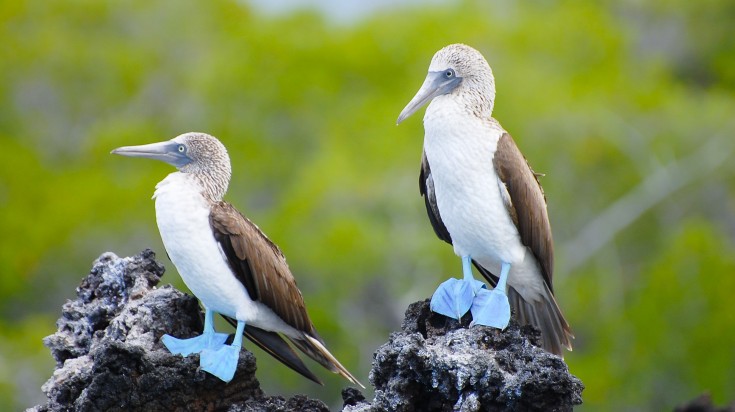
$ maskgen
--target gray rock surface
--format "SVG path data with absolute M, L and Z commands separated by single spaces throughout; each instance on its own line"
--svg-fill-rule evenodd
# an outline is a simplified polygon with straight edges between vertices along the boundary
M 77 298 L 64 304 L 61 318 L 57 321 L 58 331 L 44 340 L 57 362 L 57 368 L 42 388 L 48 399 L 47 403 L 31 409 L 37 411 L 69 411 L 127 410 L 166 411 L 184 410 L 261 411 L 329 411 L 323 402 L 300 396 L 289 399 L 265 396 L 255 375 L 256 365 L 254 356 L 248 351 L 242 351 L 234 379 L 228 384 L 200 370 L 198 354 L 185 357 L 171 355 L 158 340 L 166 333 L 179 337 L 188 337 L 198 335 L 202 328 L 202 316 L 196 299 L 170 287 L 155 288 L 164 272 L 164 267 L 156 261 L 153 251 L 145 250 L 139 256 L 120 258 L 111 253 L 105 253 L 96 260 L 90 273 L 77 288 Z
M 110 253 L 102 254 L 77 289 L 77 298 L 67 302 L 57 323 L 58 331 L 44 340 L 57 362 L 57 368 L 42 388 L 48 399 L 46 404 L 33 407 L 32 411 L 165 410 L 249 411 L 329 411 L 321 401 L 298 396 L 288 399 L 264 394 L 255 376 L 256 364 L 254 356 L 246 350 L 242 351 L 234 380 L 228 384 L 200 370 L 198 354 L 184 358 L 170 354 L 158 340 L 166 333 L 179 337 L 195 336 L 202 330 L 202 316 L 196 299 L 168 286 L 155 288 L 165 270 L 149 249 L 139 255 L 122 259 Z M 344 411 L 524 411 L 528 410 L 563 411 L 581 403 L 582 383 L 571 374 L 561 358 L 548 354 L 533 344 L 538 338 L 538 332 L 531 328 L 519 328 L 514 322 L 504 331 L 483 327 L 468 328 L 469 317 L 458 322 L 430 312 L 427 300 L 409 306 L 401 331 L 391 334 L 389 341 L 375 352 L 370 380 L 375 388 L 375 398 L 370 402 L 355 388 L 343 390 Z
M 469 328 L 470 314 L 459 322 L 431 312 L 427 300 L 409 305 L 401 331 L 391 334 L 389 341 L 380 347 L 375 354 L 370 379 L 376 394 L 371 404 L 357 403 L 353 406 L 346 406 L 345 411 L 533 411 L 566 411 L 582 402 L 581 394 L 584 387 L 580 380 L 569 373 L 567 366 L 561 358 L 546 352 L 536 346 L 539 335 L 535 329 L 528 327 L 521 328 L 513 321 L 505 331 L 479 326 Z

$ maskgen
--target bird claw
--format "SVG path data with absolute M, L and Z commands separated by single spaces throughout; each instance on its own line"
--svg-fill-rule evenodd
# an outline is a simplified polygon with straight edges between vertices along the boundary
M 185 357 L 193 353 L 199 353 L 206 349 L 213 349 L 223 346 L 228 337 L 228 334 L 218 333 L 205 334 L 187 339 L 179 339 L 167 334 L 162 336 L 161 341 L 171 354 L 179 354 Z
M 235 374 L 238 362 L 240 350 L 240 346 L 223 346 L 216 350 L 208 349 L 202 350 L 200 357 L 200 367 L 205 371 L 217 377 L 224 382 L 230 382 Z
M 450 278 L 439 286 L 431 298 L 430 307 L 432 311 L 454 319 L 459 320 L 470 308 L 473 304 L 473 298 L 478 291 L 485 287 L 483 283 L 473 279 L 471 283 L 463 279 Z
M 496 288 L 492 290 L 483 289 L 479 291 L 472 304 L 471 309 L 473 320 L 470 326 L 477 324 L 497 328 L 503 330 L 508 326 L 510 318 L 510 308 L 507 295 Z

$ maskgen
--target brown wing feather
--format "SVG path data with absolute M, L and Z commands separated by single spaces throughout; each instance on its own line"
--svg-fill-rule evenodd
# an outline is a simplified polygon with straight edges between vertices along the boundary
M 266 237 L 258 227 L 227 202 L 219 202 L 212 205 L 210 221 L 216 239 L 222 247 L 236 277 L 244 285 L 252 299 L 265 305 L 271 309 L 289 325 L 308 334 L 313 334 L 313 326 L 307 314 L 303 298 L 289 269 L 284 256 L 278 247 Z
M 263 350 L 296 372 L 318 384 L 323 385 L 316 375 L 310 370 L 306 366 L 287 342 L 278 333 L 267 331 L 247 324 L 244 331 L 245 336 Z M 222 315 L 224 319 L 234 327 L 237 325 L 237 321 L 230 317 Z
M 316 332 L 307 314 L 303 298 L 289 269 L 284 256 L 278 247 L 254 224 L 226 202 L 219 202 L 212 205 L 210 219 L 215 238 L 221 246 L 235 275 L 245 287 L 251 298 L 269 307 L 289 325 L 303 332 L 303 339 L 288 337 L 301 351 L 331 371 L 339 374 L 354 383 L 364 387 L 326 348 L 323 341 Z M 321 383 L 305 366 L 288 345 L 278 334 L 255 328 L 248 324 L 245 331 L 246 336 L 288 366 L 317 383 Z
M 552 281 L 553 273 L 553 239 L 543 190 L 535 174 L 509 134 L 505 132 L 499 140 L 493 162 L 499 178 L 505 185 L 510 196 L 509 212 L 517 225 L 522 243 L 530 248 L 541 266 L 545 282 L 553 293 Z

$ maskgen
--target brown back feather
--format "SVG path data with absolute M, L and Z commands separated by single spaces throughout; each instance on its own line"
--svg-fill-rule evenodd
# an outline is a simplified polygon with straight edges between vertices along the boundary
M 245 287 L 250 297 L 270 308 L 289 325 L 310 335 L 313 334 L 313 325 L 308 316 L 302 295 L 280 249 L 253 223 L 227 202 L 222 201 L 213 204 L 210 216 L 210 222 L 216 239 L 222 247 L 234 274 Z
M 546 201 L 543 190 L 535 174 L 509 134 L 505 132 L 499 140 L 493 161 L 496 170 L 501 181 L 506 185 L 512 203 L 506 205 L 517 226 L 522 243 L 531 249 L 541 267 L 544 278 L 549 290 L 553 292 L 552 280 L 553 274 L 553 242 L 551 229 L 546 206 Z

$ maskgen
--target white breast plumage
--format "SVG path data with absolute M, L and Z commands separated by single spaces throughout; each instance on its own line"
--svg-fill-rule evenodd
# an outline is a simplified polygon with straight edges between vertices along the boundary
M 203 303 L 207 308 L 234 318 L 248 320 L 256 310 L 255 306 L 241 283 L 234 277 L 212 232 L 209 220 L 210 206 L 202 195 L 194 178 L 188 175 L 177 172 L 171 174 L 158 184 L 154 196 L 156 203 L 156 216 L 159 229 L 166 251 L 188 287 Z
M 437 202 L 441 217 L 451 236 L 455 251 L 459 256 L 470 255 L 480 261 L 486 261 L 489 268 L 499 267 L 500 261 L 513 263 L 522 261 L 526 249 L 520 242 L 520 236 L 507 211 L 492 160 L 499 139 L 504 131 L 493 124 L 466 113 L 454 100 L 448 96 L 436 98 L 427 109 L 424 121 L 426 131 L 424 149 L 431 168 Z

